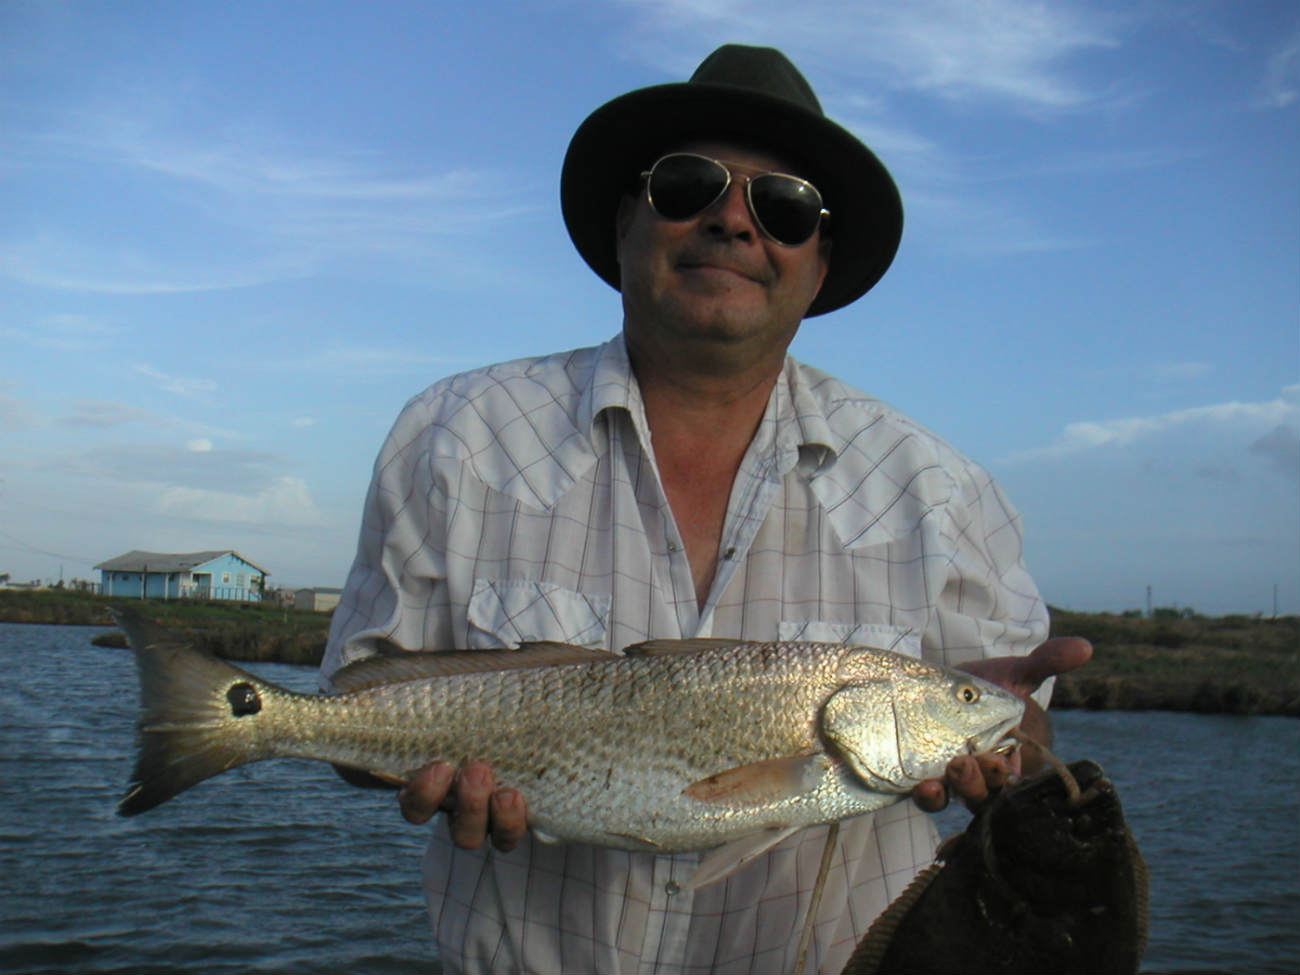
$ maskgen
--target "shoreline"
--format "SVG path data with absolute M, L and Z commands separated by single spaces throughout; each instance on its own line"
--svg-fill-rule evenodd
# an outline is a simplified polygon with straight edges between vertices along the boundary
M 1200 713 L 1300 717 L 1300 616 L 1265 619 L 1244 616 L 1202 617 L 1158 610 L 1154 619 L 1133 614 L 1083 613 L 1052 607 L 1052 636 L 1081 636 L 1094 644 L 1094 659 L 1080 671 L 1058 677 L 1052 703 L 1054 709 L 1123 710 L 1164 710 Z M 129 600 L 130 604 L 202 649 L 236 662 L 275 662 L 316 667 L 324 651 L 331 615 L 271 605 L 170 600 Z M 99 635 L 93 642 L 98 646 L 126 647 L 125 638 L 107 612 L 107 604 L 121 601 L 69 590 L 20 591 L 0 589 L 0 622 L 113 627 L 115 632 Z

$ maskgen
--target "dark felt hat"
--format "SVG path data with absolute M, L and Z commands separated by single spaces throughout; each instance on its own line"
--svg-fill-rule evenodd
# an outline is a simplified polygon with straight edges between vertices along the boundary
M 832 311 L 856 300 L 879 280 L 893 259 L 902 233 L 902 208 L 898 190 L 884 165 L 854 135 L 825 117 L 813 91 L 798 69 L 777 49 L 728 44 L 718 49 L 702 62 L 689 81 L 641 88 L 614 99 L 594 111 L 579 127 L 568 148 L 561 177 L 561 203 L 566 226 L 580 254 L 600 277 L 617 289 L 621 282 L 615 250 L 615 218 L 621 195 L 636 191 L 638 174 L 675 145 L 694 139 L 726 139 L 781 156 L 819 188 L 831 216 L 828 229 L 832 244 L 829 273 L 808 312 L 810 316 Z

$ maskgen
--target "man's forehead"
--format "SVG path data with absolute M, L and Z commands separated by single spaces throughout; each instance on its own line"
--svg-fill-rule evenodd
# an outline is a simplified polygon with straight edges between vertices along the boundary
M 664 154 L 672 152 L 689 152 L 763 171 L 781 172 L 796 175 L 802 175 L 797 164 L 789 157 L 744 141 L 720 139 L 693 139 L 671 144 L 664 150 Z

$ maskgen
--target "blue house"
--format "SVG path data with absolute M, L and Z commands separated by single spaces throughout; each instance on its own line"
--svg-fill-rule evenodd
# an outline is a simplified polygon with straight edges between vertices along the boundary
M 261 601 L 268 572 L 231 550 L 184 553 L 160 553 L 135 550 L 94 566 L 101 574 L 101 592 L 108 596 L 135 598 L 189 598 L 246 601 Z

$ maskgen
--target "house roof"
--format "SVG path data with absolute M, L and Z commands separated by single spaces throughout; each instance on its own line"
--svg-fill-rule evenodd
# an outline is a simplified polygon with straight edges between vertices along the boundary
M 133 550 L 125 554 L 93 566 L 97 570 L 133 572 L 167 573 L 186 572 L 227 555 L 231 555 L 266 575 L 271 574 L 232 550 L 220 550 L 185 553 L 162 553 Z

